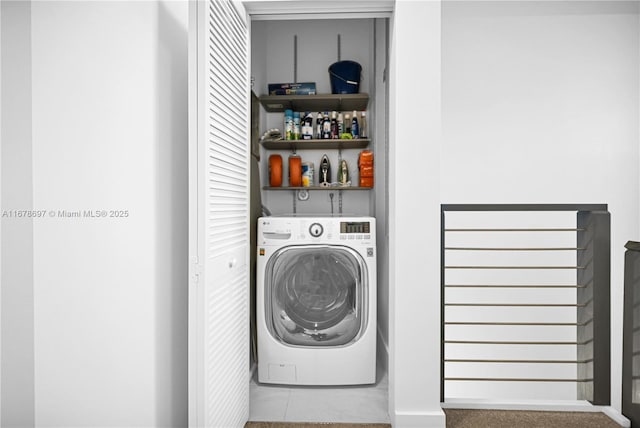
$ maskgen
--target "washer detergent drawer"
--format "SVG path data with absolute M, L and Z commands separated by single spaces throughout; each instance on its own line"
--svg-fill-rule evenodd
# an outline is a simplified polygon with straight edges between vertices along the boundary
M 362 334 L 367 321 L 368 311 L 367 304 L 368 282 L 366 265 L 359 253 L 349 247 L 334 245 L 287 246 L 275 252 L 268 261 L 265 272 L 265 312 L 267 328 L 275 339 L 287 345 L 311 347 L 345 346 L 356 341 Z

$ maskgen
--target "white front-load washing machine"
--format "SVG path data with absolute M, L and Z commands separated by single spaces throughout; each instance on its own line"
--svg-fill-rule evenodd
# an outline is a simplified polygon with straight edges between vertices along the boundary
M 376 252 L 375 219 L 370 217 L 263 217 L 258 220 L 257 294 L 258 382 L 297 385 L 350 385 L 376 383 Z

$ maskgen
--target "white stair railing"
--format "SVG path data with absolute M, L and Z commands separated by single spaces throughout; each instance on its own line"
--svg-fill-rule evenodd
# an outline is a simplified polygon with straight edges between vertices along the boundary
M 538 400 L 588 400 L 595 404 L 608 404 L 609 398 L 609 215 L 605 205 L 442 205 L 442 400 L 451 399 Z

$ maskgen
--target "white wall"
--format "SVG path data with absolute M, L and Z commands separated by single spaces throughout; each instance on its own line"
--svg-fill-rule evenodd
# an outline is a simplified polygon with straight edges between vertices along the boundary
M 31 61 L 30 6 L 28 2 L 5 1 L 0 4 L 2 15 L 0 26 L 2 44 L 0 50 L 2 57 L 1 80 L 1 149 L 2 153 L 1 176 L 2 241 L 1 246 L 1 320 L 0 371 L 2 375 L 0 385 L 2 392 L 0 403 L 3 411 L 0 426 L 33 426 L 34 392 L 34 374 L 33 267 L 33 220 L 28 217 L 17 217 L 19 211 L 33 209 L 31 156 L 32 152 L 31 103 Z
M 33 206 L 47 211 L 47 216 L 34 222 L 35 421 L 38 427 L 131 427 L 186 426 L 187 417 L 187 57 L 187 2 L 60 2 L 32 3 L 33 95 Z M 107 218 L 63 218 L 58 210 L 106 210 Z M 110 217 L 112 210 L 127 211 L 126 217 Z
M 443 134 L 441 180 L 442 202 L 450 203 L 608 203 L 612 223 L 612 391 L 612 405 L 621 409 L 621 375 L 623 279 L 623 244 L 630 239 L 639 239 L 639 192 L 639 56 L 637 4 L 622 2 L 446 2 L 443 7 L 442 56 L 442 100 Z
M 2 239 L 2 224 L 0 221 L 0 333 L 2 330 L 2 283 L 1 279 L 2 271 L 2 251 L 1 247 Z M 2 56 L 2 32 L 0 29 L 0 100 L 2 100 L 2 63 L 3 65 Z M 2 161 L 2 138 L 1 134 L 2 126 L 2 104 L 0 101 L 0 166 Z M 2 420 L 2 366 L 0 363 L 0 425 Z M 2 357 L 2 342 L 0 339 L 0 360 Z M 2 21 L 2 8 L 0 4 L 0 24 Z M 2 178 L 0 173 L 0 190 L 2 185 Z M 1 199 L 1 192 L 0 194 L 0 201 Z
M 388 169 L 389 161 L 389 89 L 388 80 L 385 76 L 385 70 L 389 70 L 388 57 L 388 47 L 389 19 L 377 19 L 375 23 L 376 51 L 374 58 L 376 71 L 375 76 L 375 99 L 373 105 L 373 110 L 378 113 L 373 115 L 379 119 L 375 121 L 375 138 L 374 142 L 375 160 L 375 190 L 373 194 L 377 231 L 377 278 L 378 304 L 377 313 L 379 337 L 378 344 L 378 357 L 379 365 L 388 369 L 389 347 L 389 247 L 389 187 Z
M 252 22 L 252 76 L 255 80 L 254 91 L 259 96 L 267 93 L 267 83 L 285 83 L 294 81 L 294 35 L 297 35 L 298 59 L 297 82 L 316 82 L 317 94 L 331 93 L 328 67 L 337 60 L 337 35 L 341 34 L 341 59 L 357 61 L 363 68 L 360 92 L 375 96 L 373 53 L 374 45 L 374 19 L 335 19 L 313 20 L 256 21 Z M 358 215 L 374 215 L 371 203 L 372 197 L 369 191 L 343 191 L 343 212 Z M 311 191 L 308 201 L 296 201 L 297 213 L 331 215 L 331 200 L 327 191 Z M 292 192 L 262 191 L 262 202 L 274 214 L 288 214 L 293 212 Z M 317 181 L 321 157 L 326 153 L 330 160 L 332 178 L 336 181 L 338 166 L 338 150 L 299 150 L 303 162 L 313 162 L 315 167 L 315 177 Z M 271 128 L 277 128 L 283 131 L 283 113 L 262 113 L 260 127 L 261 133 Z M 358 179 L 357 161 L 360 150 L 344 150 L 342 156 L 347 161 L 352 182 Z M 262 149 L 261 183 L 268 183 L 268 155 Z M 288 176 L 288 157 L 291 151 L 269 151 L 281 155 L 285 164 L 284 177 Z M 338 191 L 334 197 L 334 212 L 338 214 Z M 372 101 L 369 102 L 368 119 L 373 123 L 371 115 Z M 374 142 L 378 136 L 372 135 Z
M 440 164 L 441 117 L 440 94 L 441 81 L 440 60 L 441 2 L 397 1 L 392 24 L 390 46 L 390 107 L 389 176 L 390 332 L 389 392 L 390 414 L 395 427 L 445 427 L 445 421 L 440 405 Z

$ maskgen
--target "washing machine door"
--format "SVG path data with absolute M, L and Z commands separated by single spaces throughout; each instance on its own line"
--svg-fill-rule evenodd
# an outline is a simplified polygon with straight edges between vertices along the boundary
M 330 346 L 345 346 L 356 341 L 362 334 L 366 325 L 368 282 L 366 264 L 361 255 L 350 247 L 326 245 L 311 245 L 307 246 L 291 246 L 280 249 L 273 254 L 267 263 L 265 275 L 265 312 L 267 325 L 273 337 L 285 344 L 295 346 L 325 347 Z

